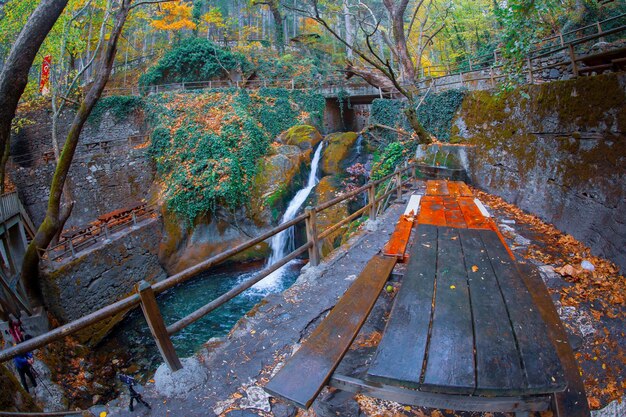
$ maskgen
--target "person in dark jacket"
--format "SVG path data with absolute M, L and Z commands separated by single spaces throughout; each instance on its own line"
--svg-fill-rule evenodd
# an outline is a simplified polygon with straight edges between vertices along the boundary
M 26 380 L 26 375 L 28 376 L 34 388 L 37 384 L 31 368 L 34 361 L 33 356 L 31 352 L 26 352 L 26 353 L 15 356 L 13 360 L 18 372 L 22 384 L 26 391 L 29 392 L 28 384 Z

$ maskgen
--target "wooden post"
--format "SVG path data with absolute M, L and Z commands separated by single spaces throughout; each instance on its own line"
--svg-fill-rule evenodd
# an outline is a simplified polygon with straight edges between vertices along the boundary
M 529 74 L 529 82 L 530 84 L 534 84 L 533 70 L 531 60 L 529 55 L 527 58 L 527 62 Z
M 461 87 L 463 87 L 463 75 L 462 70 L 459 74 L 460 79 Z
M 134 210 L 132 213 L 132 219 L 133 225 L 137 225 L 137 220 L 136 213 Z
M 494 72 L 493 65 L 490 69 L 490 75 L 491 85 L 493 89 L 495 86 Z
M 295 86 L 294 79 L 291 79 L 291 90 L 294 90 Z
M 575 77 L 578 77 L 578 66 L 577 68 L 575 53 L 572 45 L 571 42 L 568 46 L 570 58 L 572 65 L 572 70 Z
M 309 249 L 309 261 L 312 266 L 319 266 L 320 258 L 316 220 L 316 213 L 314 209 L 310 206 L 305 208 L 305 212 L 307 215 L 305 222 L 307 238 L 307 241 L 312 243 L 312 245 Z
M 417 182 L 416 167 L 417 166 L 413 165 L 411 167 L 411 171 L 412 185 L 413 183 L 412 188 L 413 190 L 417 189 Z
M 69 241 L 69 247 L 72 257 L 75 257 L 76 255 L 74 246 L 72 240 L 72 238 L 70 238 Z
M 375 220 L 376 218 L 376 201 L 375 203 L 376 198 L 375 187 L 373 183 L 369 185 L 368 192 L 368 204 L 370 205 L 369 212 L 369 219 L 371 220 Z
M 497 61 L 497 50 L 494 50 L 494 65 L 496 65 Z
M 397 169 L 396 176 L 396 190 L 397 194 L 396 199 L 398 201 L 402 200 L 402 193 L 403 195 L 402 186 L 402 177 L 401 172 Z
M 559 37 L 561 46 L 564 46 L 564 41 L 563 36 L 561 32 L 559 32 Z
M 471 60 L 472 59 L 468 57 L 469 68 L 471 72 L 473 70 Z
M 143 280 L 135 286 L 140 298 L 140 302 L 142 311 L 159 350 L 165 362 L 173 372 L 182 369 L 182 365 L 167 332 L 166 327 L 156 301 L 153 289 L 148 282 Z

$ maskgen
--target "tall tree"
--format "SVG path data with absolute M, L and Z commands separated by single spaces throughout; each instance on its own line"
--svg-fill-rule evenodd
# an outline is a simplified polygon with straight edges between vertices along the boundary
M 21 272 L 21 277 L 29 297 L 34 304 L 43 304 L 43 298 L 39 278 L 39 270 L 40 250 L 46 249 L 61 227 L 63 214 L 60 209 L 63 190 L 75 152 L 82 129 L 104 89 L 109 78 L 114 62 L 119 40 L 130 10 L 135 6 L 155 2 L 148 0 L 132 4 L 133 0 L 120 0 L 115 9 L 112 4 L 113 0 L 109 0 L 109 8 L 113 14 L 112 28 L 109 34 L 104 47 L 100 52 L 93 82 L 87 91 L 75 114 L 57 163 L 50 188 L 50 194 L 46 214 L 33 239 L 28 246 L 25 254 Z
M 11 125 L 20 99 L 28 82 L 28 74 L 37 53 L 42 43 L 67 4 L 68 0 L 42 0 L 33 12 L 18 36 L 0 73 L 0 150 L 3 155 L 2 160 L 6 159 L 5 155 L 8 151 L 11 131 Z M 2 169 L 0 179 L 4 181 L 4 169 Z
M 275 46 L 279 53 L 283 53 L 284 51 L 285 38 L 284 33 L 284 18 L 281 12 L 280 7 L 280 0 L 252 0 L 252 5 L 257 6 L 261 5 L 268 7 L 273 17 L 274 21 L 274 32 Z

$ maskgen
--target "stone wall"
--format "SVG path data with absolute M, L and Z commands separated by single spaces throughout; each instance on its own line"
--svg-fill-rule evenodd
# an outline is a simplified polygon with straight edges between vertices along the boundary
M 47 306 L 57 318 L 65 322 L 77 319 L 124 297 L 133 292 L 135 283 L 143 280 L 154 282 L 164 279 L 166 275 L 158 260 L 158 243 L 161 239 L 162 227 L 160 218 L 144 220 L 137 225 L 112 235 L 110 241 L 92 246 L 91 248 L 79 253 L 77 257 L 63 262 L 44 265 L 43 278 L 43 288 L 46 299 Z M 121 317 L 117 317 L 113 320 L 91 327 L 81 340 L 94 342 L 100 339 Z
M 469 173 L 474 184 L 538 216 L 591 247 L 594 254 L 609 258 L 626 271 L 626 129 L 626 74 L 609 74 L 524 87 L 511 93 L 497 95 L 484 91 L 469 93 L 454 121 L 451 138 L 468 140 L 474 146 L 468 154 Z
M 100 215 L 129 205 L 147 197 L 153 181 L 154 171 L 150 160 L 145 151 L 147 146 L 146 128 L 142 111 L 137 111 L 120 120 L 106 112 L 99 122 L 88 122 L 83 130 L 69 176 L 69 180 L 76 204 L 66 226 L 88 224 Z M 21 199 L 35 225 L 39 225 L 45 215 L 50 185 L 55 167 L 51 135 L 51 117 L 45 109 L 25 115 L 32 123 L 24 128 L 12 138 L 11 160 L 7 170 L 18 190 Z M 67 111 L 59 121 L 59 142 L 63 142 L 74 113 Z

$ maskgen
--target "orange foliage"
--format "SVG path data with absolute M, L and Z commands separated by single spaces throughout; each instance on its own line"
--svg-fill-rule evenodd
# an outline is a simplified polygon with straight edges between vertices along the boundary
M 173 30 L 190 29 L 192 30 L 196 28 L 196 24 L 191 20 L 192 16 L 192 5 L 184 2 L 182 0 L 178 2 L 166 3 L 162 4 L 160 9 L 157 13 L 159 19 L 152 21 L 152 25 L 156 28 L 162 30 Z

